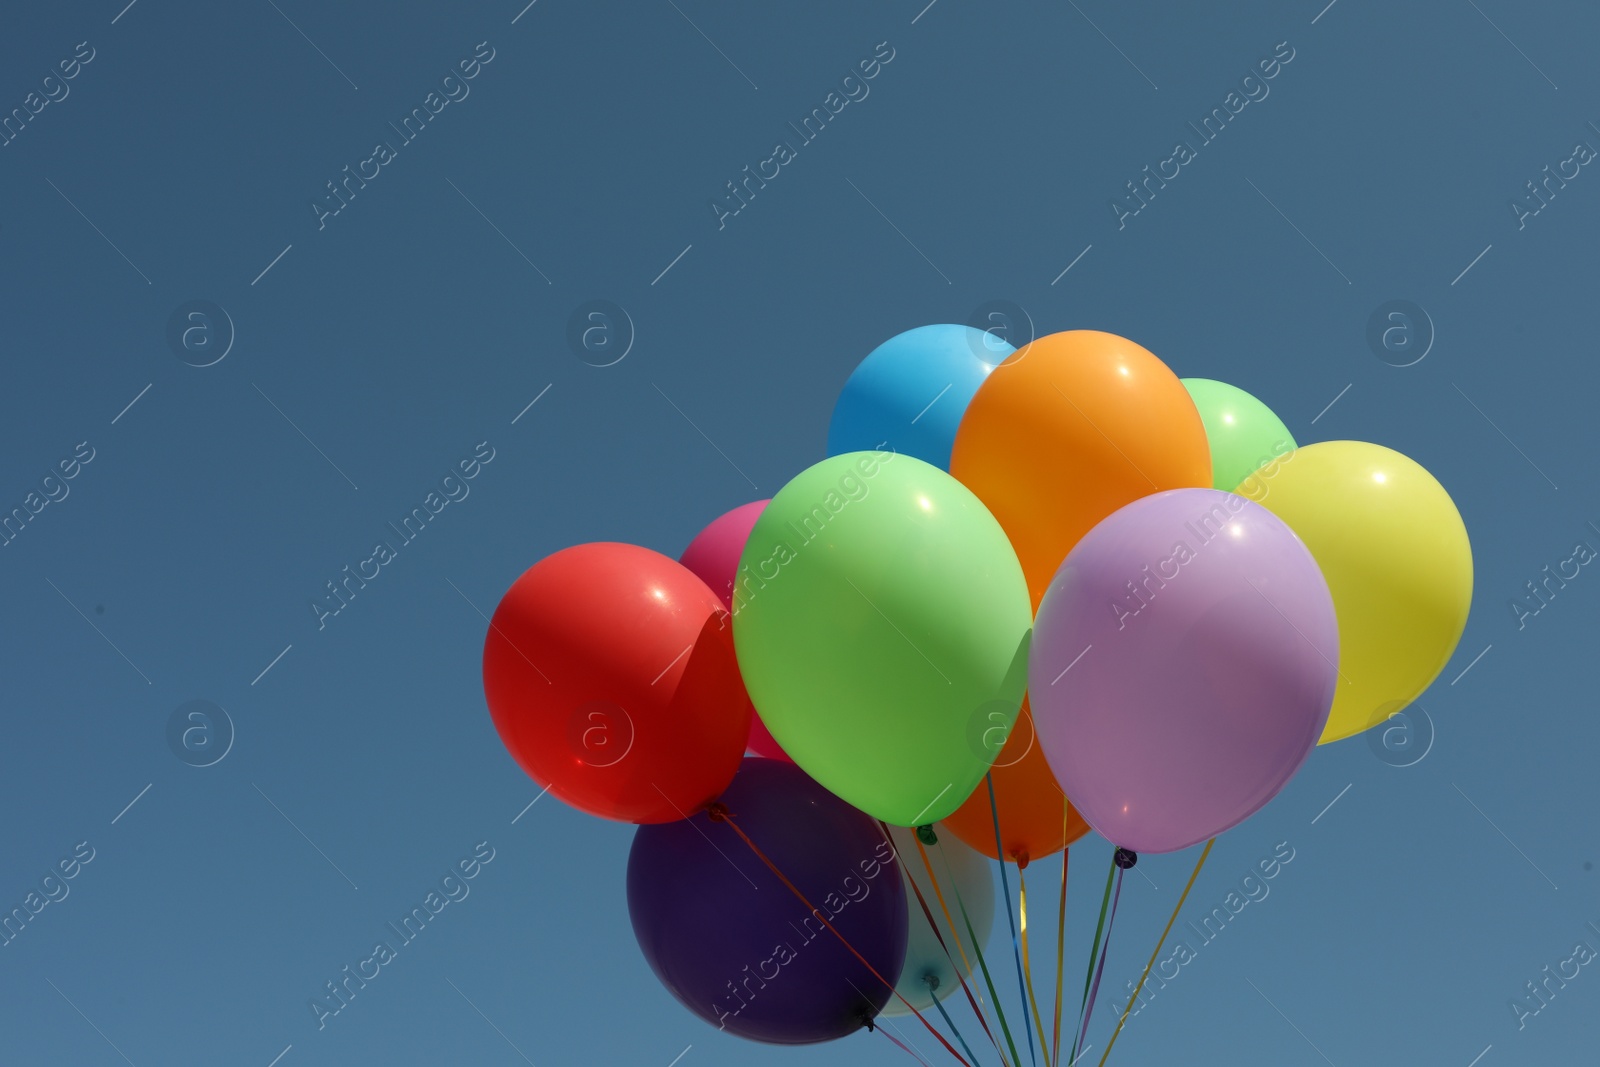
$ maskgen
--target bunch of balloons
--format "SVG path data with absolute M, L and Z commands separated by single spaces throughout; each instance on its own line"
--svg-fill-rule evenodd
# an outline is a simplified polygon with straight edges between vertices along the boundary
M 1182 850 L 1237 825 L 1277 794 L 1317 746 L 1374 727 L 1415 699 L 1444 668 L 1466 624 L 1473 578 L 1468 534 L 1448 494 L 1421 465 L 1382 446 L 1346 440 L 1298 446 L 1281 420 L 1248 392 L 1213 380 L 1179 378 L 1147 349 L 1116 335 L 1080 329 L 1041 337 L 1019 351 L 972 327 L 935 324 L 904 332 L 876 348 L 847 380 L 829 424 L 827 455 L 766 500 L 747 503 L 710 522 L 676 561 L 646 548 L 608 542 L 566 548 L 533 565 L 507 591 L 489 626 L 482 669 L 487 702 L 502 740 L 526 773 L 572 807 L 638 825 L 627 872 L 630 915 L 644 956 L 669 991 L 715 1026 L 761 1042 L 802 1043 L 842 1037 L 884 1013 L 922 1011 L 965 985 L 995 915 L 988 859 L 1025 867 L 1093 829 L 1129 853 Z

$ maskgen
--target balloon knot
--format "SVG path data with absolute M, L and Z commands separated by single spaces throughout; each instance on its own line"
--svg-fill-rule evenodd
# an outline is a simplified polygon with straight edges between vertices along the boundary
M 936 992 L 940 985 L 940 980 L 937 974 L 932 973 L 928 973 L 923 976 L 924 983 L 928 985 L 929 989 Z
M 929 845 L 933 845 L 937 843 L 938 839 L 931 824 L 926 824 L 916 828 L 916 832 L 917 836 L 922 843 Z
M 1014 861 L 1020 871 L 1025 869 L 1028 865 L 1030 861 L 1029 854 L 1025 851 L 1020 851 L 1014 856 Z
M 706 810 L 709 819 L 713 821 L 724 821 L 731 818 L 731 813 L 721 802 L 713 802 Z
M 863 1024 L 869 1032 L 873 1032 L 875 1029 L 872 1017 L 864 1013 L 863 1013 L 862 1018 Z
M 1137 861 L 1137 854 L 1130 850 L 1119 847 L 1115 850 L 1114 857 L 1114 863 L 1119 869 L 1126 870 L 1134 867 Z

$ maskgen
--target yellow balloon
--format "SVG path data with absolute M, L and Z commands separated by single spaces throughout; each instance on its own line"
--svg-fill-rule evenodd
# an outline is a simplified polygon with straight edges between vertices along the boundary
M 1416 698 L 1442 671 L 1463 633 L 1471 601 L 1473 572 L 1470 542 L 1462 520 L 1448 493 L 1426 469 L 1402 454 L 1376 444 L 1334 440 L 1301 447 L 1264 465 L 1239 486 L 1236 492 L 1270 509 L 1302 539 L 1320 566 L 1333 598 L 1340 638 L 1339 677 L 1330 716 L 1319 744 L 1355 735 L 1383 721 Z

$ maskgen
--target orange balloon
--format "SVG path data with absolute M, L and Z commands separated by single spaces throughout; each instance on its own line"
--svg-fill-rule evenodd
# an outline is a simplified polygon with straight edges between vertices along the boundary
M 993 811 L 998 811 L 1005 859 L 1026 864 L 1057 852 L 1089 831 L 1088 825 L 1066 799 L 1053 776 L 1036 737 L 1029 705 L 1025 699 L 1015 727 L 991 770 L 995 792 L 994 806 L 992 810 L 987 785 L 981 782 L 960 808 L 941 822 L 965 844 L 994 859 L 1001 858 L 996 848 Z
M 958 427 L 949 471 L 983 501 L 1003 527 L 1023 567 L 1036 608 L 1064 557 L 1083 535 L 1109 514 L 1141 497 L 1170 489 L 1211 486 L 1210 456 L 1203 421 L 1182 381 L 1152 353 L 1130 340 L 1101 331 L 1075 330 L 1040 337 L 997 367 L 977 390 Z

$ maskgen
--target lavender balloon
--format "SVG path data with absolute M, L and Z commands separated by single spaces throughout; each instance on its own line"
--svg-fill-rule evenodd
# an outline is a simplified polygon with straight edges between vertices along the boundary
M 1100 522 L 1069 552 L 1043 598 L 1035 622 L 1029 675 L 1031 704 L 1041 747 L 1063 790 L 1091 826 L 1115 844 L 1137 852 L 1169 852 L 1201 842 L 1241 822 L 1275 796 L 1305 760 L 1325 727 L 1337 681 L 1338 634 L 1333 602 L 1319 567 L 1298 537 L 1267 509 L 1235 495 L 1205 488 L 1157 493 L 1127 505 Z
M 721 800 L 738 826 L 821 914 L 809 911 L 727 824 L 700 812 L 676 822 L 639 826 L 629 858 L 627 886 L 630 917 L 640 947 L 659 980 L 689 1009 L 719 1028 L 753 1040 L 784 1044 L 820 1042 L 845 1036 L 866 1024 L 884 1007 L 905 955 L 908 931 L 906 893 L 893 849 L 876 822 L 828 792 L 788 761 L 747 757 Z M 879 980 L 821 921 L 824 917 L 885 979 Z

